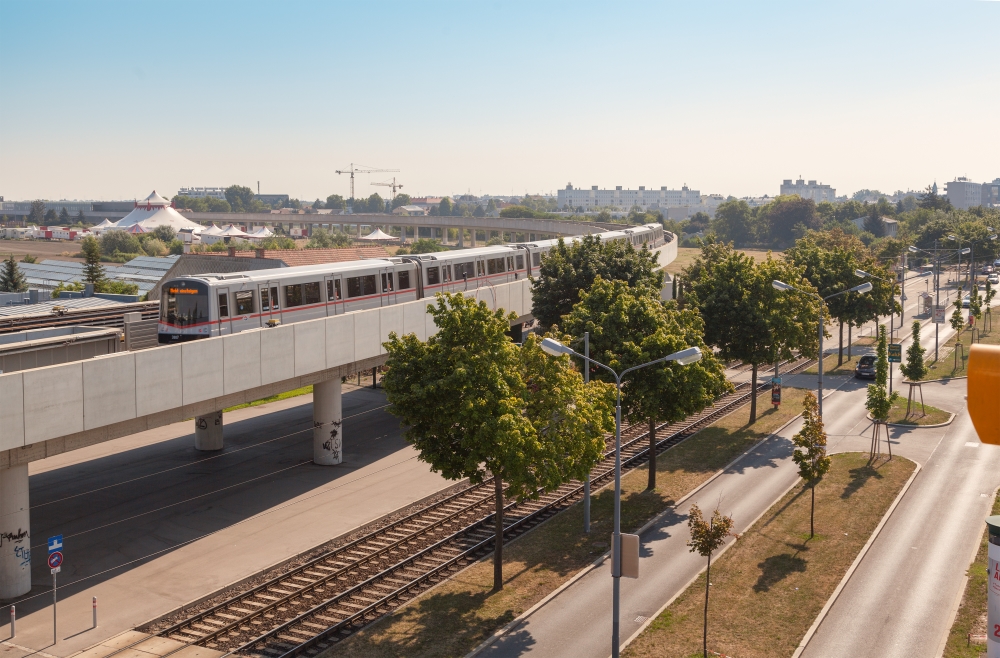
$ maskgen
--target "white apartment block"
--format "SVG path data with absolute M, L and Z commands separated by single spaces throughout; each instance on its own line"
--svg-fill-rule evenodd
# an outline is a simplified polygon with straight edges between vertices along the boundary
M 665 186 L 658 189 L 647 189 L 642 185 L 636 190 L 628 190 L 618 186 L 614 189 L 599 189 L 594 185 L 588 190 L 575 188 L 569 183 L 565 189 L 558 190 L 557 197 L 558 209 L 568 207 L 573 209 L 582 208 L 586 211 L 596 208 L 611 208 L 627 211 L 636 205 L 644 210 L 675 207 L 694 206 L 701 203 L 700 191 L 689 189 L 686 185 L 679 190 L 669 190 Z
M 973 182 L 964 177 L 959 177 L 954 180 L 946 183 L 946 194 L 947 198 L 955 208 L 964 210 L 973 207 L 978 206 L 982 204 L 982 184 Z
M 179 188 L 178 195 L 195 198 L 202 197 L 210 197 L 225 200 L 225 187 L 188 187 L 186 188 Z
M 836 201 L 835 189 L 828 185 L 819 184 L 816 180 L 809 180 L 808 183 L 804 180 L 800 178 L 794 182 L 790 179 L 783 180 L 780 190 L 780 195 L 797 195 L 804 199 L 811 199 L 817 203 L 824 201 L 832 202 Z

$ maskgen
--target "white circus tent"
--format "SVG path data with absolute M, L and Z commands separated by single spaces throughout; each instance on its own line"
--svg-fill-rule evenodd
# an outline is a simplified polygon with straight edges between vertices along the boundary
M 151 231 L 159 226 L 168 226 L 177 231 L 188 229 L 195 233 L 199 233 L 203 230 L 202 226 L 184 217 L 171 206 L 170 202 L 157 194 L 154 190 L 145 200 L 136 202 L 134 210 L 128 215 L 114 224 L 114 228 L 128 230 L 134 226 L 139 226 L 143 232 Z
M 265 226 L 261 226 L 256 230 L 250 233 L 250 237 L 254 238 L 261 239 L 274 236 L 274 232 Z
M 376 230 L 369 234 L 360 238 L 361 240 L 374 241 L 386 241 L 397 240 L 399 239 L 383 232 L 380 228 L 376 228 Z
M 201 231 L 201 236 L 216 236 L 222 234 L 222 229 L 213 223 L 211 226 Z

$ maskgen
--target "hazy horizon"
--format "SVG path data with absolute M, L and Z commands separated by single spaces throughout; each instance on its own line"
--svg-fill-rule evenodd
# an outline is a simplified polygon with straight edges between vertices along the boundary
M 890 193 L 966 176 L 980 183 L 1000 176 L 999 87 L 992 82 L 999 52 L 1000 1 L 790 3 L 490 3 L 234 3 L 4 2 L 0 6 L 5 32 L 0 51 L 4 83 L 0 108 L 0 194 L 7 199 L 141 199 L 154 189 L 169 196 L 182 187 L 238 184 L 308 200 L 349 192 L 349 179 L 333 172 L 355 162 L 400 172 L 358 177 L 357 197 L 389 191 L 367 183 L 396 176 L 410 195 L 553 193 L 571 181 L 575 187 L 690 187 L 708 193 L 742 196 L 776 195 L 782 179 L 817 179 L 846 196 L 863 187 Z

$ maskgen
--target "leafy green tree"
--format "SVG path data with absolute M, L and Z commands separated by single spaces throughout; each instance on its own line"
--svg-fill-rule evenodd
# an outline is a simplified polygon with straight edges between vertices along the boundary
M 111 256 L 117 252 L 124 254 L 144 254 L 139 239 L 134 235 L 122 230 L 104 231 L 99 240 L 101 253 L 107 256 Z
M 926 376 L 928 370 L 924 358 L 926 350 L 921 346 L 920 339 L 920 332 L 921 326 L 919 321 L 914 320 L 912 325 L 911 336 L 911 344 L 907 351 L 907 358 L 905 363 L 901 365 L 901 372 L 910 382 L 918 382 Z
M 33 264 L 38 262 L 36 257 L 30 254 L 25 254 L 21 260 L 22 263 L 26 263 Z
M 399 207 L 410 204 L 411 199 L 410 195 L 403 193 L 399 193 L 392 199 L 390 211 Z
M 587 291 L 581 292 L 579 301 L 563 319 L 563 330 L 576 338 L 590 332 L 590 357 L 618 372 L 661 358 L 680 350 L 696 346 L 702 348 L 702 361 L 687 366 L 671 363 L 645 368 L 630 374 L 622 391 L 622 412 L 635 422 L 647 421 L 650 445 L 648 489 L 654 489 L 656 480 L 656 424 L 661 421 L 674 422 L 703 409 L 731 388 L 722 365 L 703 342 L 704 322 L 693 310 L 679 310 L 661 301 L 658 292 L 648 287 L 631 288 L 624 280 L 606 281 L 599 276 Z M 610 382 L 614 381 L 604 369 L 592 369 L 592 377 Z
M 170 244 L 176 237 L 176 231 L 171 227 L 166 225 L 162 225 L 154 228 L 150 235 L 166 244 Z
M 95 291 L 105 278 L 105 272 L 101 262 L 101 249 L 98 240 L 92 236 L 87 236 L 81 242 L 81 246 L 85 261 L 84 270 L 84 277 L 87 282 L 95 285 Z
M 561 317 L 570 312 L 580 298 L 581 291 L 587 291 L 598 277 L 608 280 L 624 281 L 633 289 L 644 287 L 651 289 L 658 295 L 663 285 L 663 273 L 657 270 L 657 255 L 644 247 L 638 250 L 628 242 L 603 242 L 598 235 L 588 235 L 567 244 L 561 238 L 557 244 L 543 259 L 537 276 L 532 283 L 533 293 L 533 313 L 544 328 L 559 323 Z
M 497 236 L 489 239 L 486 244 L 486 246 L 501 246 L 506 244 L 506 241 L 501 236 Z
M 175 239 L 169 243 L 168 247 L 170 255 L 182 255 L 184 252 L 184 244 L 180 239 Z
M 227 201 L 233 211 L 238 213 L 249 212 L 254 208 L 255 195 L 252 189 L 246 186 L 234 185 L 230 185 L 224 192 Z
M 532 499 L 572 479 L 585 477 L 604 452 L 604 433 L 613 426 L 608 385 L 595 382 L 586 385 L 567 357 L 551 358 L 542 352 L 537 336 L 531 335 L 519 349 L 506 334 L 515 315 L 489 309 L 486 304 L 457 294 L 443 294 L 429 308 L 439 332 L 423 343 L 412 334 L 399 337 L 393 332 L 384 344 L 388 357 L 384 386 L 391 410 L 407 428 L 404 436 L 419 452 L 419 458 L 448 479 L 469 478 L 472 483 L 482 483 L 492 473 L 496 500 L 494 574 L 494 591 L 502 590 L 503 498 L 518 500 Z
M 697 212 L 688 219 L 688 233 L 694 233 L 707 231 L 709 227 L 711 219 L 707 213 L 701 212 Z
M 777 279 L 809 291 L 815 291 L 803 275 L 803 269 L 789 262 L 768 257 L 766 261 L 757 264 L 752 257 L 736 251 L 729 244 L 711 244 L 702 246 L 702 254 L 684 276 L 692 281 L 693 302 L 705 323 L 705 342 L 719 349 L 718 357 L 724 361 L 739 360 L 752 365 L 752 390 L 756 391 L 759 365 L 791 358 L 796 351 L 811 355 L 818 351 L 818 338 L 816 334 L 819 318 L 819 303 L 810 296 L 777 291 L 771 283 Z M 756 423 L 757 395 L 751 395 L 750 423 Z
M 936 186 L 927 186 L 924 194 L 920 198 L 918 204 L 920 208 L 934 210 L 948 210 L 951 206 L 950 200 L 937 194 Z
M 27 217 L 28 224 L 40 225 L 44 223 L 44 218 L 46 211 L 45 202 L 41 200 L 35 200 L 31 202 L 29 214 Z
M 759 211 L 763 216 L 763 225 L 767 227 L 769 243 L 775 246 L 783 246 L 791 244 L 794 240 L 797 232 L 803 232 L 811 229 L 816 230 L 822 228 L 822 220 L 817 211 L 815 202 L 810 199 L 804 199 L 792 194 L 792 196 L 780 196 Z
M 518 205 L 513 205 L 502 209 L 500 212 L 500 217 L 511 218 L 534 218 L 538 216 L 536 212 L 526 207 Z
M 885 423 L 888 418 L 891 406 L 897 395 L 893 393 L 891 397 L 887 392 L 888 374 L 886 325 L 879 325 L 878 341 L 876 355 L 876 375 L 874 384 L 868 384 L 867 391 L 866 408 L 876 422 Z
M 985 286 L 984 296 L 984 300 L 983 300 L 986 311 L 989 330 L 992 328 L 992 302 L 996 294 L 996 290 L 992 286 L 989 279 L 987 278 Z
M 487 213 L 486 212 L 482 205 L 476 205 L 476 206 L 473 212 L 473 217 L 485 217 Z
M 324 206 L 326 209 L 337 210 L 342 210 L 346 208 L 346 202 L 341 195 L 334 194 L 328 196 Z
M 16 261 L 12 253 L 8 258 L 3 261 L 3 265 L 0 269 L 0 292 L 23 292 L 28 290 L 27 282 Z
M 814 537 L 815 486 L 820 478 L 827 473 L 831 465 L 831 460 L 826 451 L 827 439 L 822 419 L 819 415 L 817 397 L 810 391 L 805 394 L 803 401 L 803 425 L 801 430 L 793 436 L 794 451 L 793 459 L 799 468 L 799 475 L 810 485 L 811 495 L 810 528 L 810 538 Z
M 313 210 L 317 210 L 324 209 L 324 204 L 322 200 L 318 198 L 313 202 L 312 207 Z
M 444 197 L 439 204 L 438 209 L 438 214 L 441 216 L 450 216 L 452 213 L 452 200 L 448 197 Z
M 699 507 L 696 503 L 689 511 L 688 522 L 691 537 L 687 544 L 690 548 L 690 552 L 696 552 L 707 559 L 705 600 L 703 626 L 703 657 L 708 658 L 707 645 L 707 630 L 709 599 L 709 594 L 711 582 L 710 571 L 712 554 L 723 546 L 727 536 L 732 534 L 733 521 L 731 517 L 722 515 L 718 508 L 714 510 L 710 519 L 706 521 Z
M 373 193 L 367 200 L 367 212 L 370 213 L 380 214 L 385 212 L 385 202 L 379 194 Z
M 55 225 L 58 220 L 58 216 L 54 209 L 50 209 L 46 211 L 44 217 L 44 221 L 46 225 Z
M 134 295 L 138 294 L 138 284 L 117 280 L 105 279 L 99 286 L 95 286 L 95 292 L 109 294 L 130 295 Z
M 150 256 L 161 257 L 167 255 L 169 250 L 166 244 L 162 240 L 155 238 L 148 239 L 142 243 L 143 251 Z
M 80 292 L 84 290 L 85 285 L 81 280 L 76 282 L 59 282 L 56 287 L 52 289 L 51 296 L 52 299 L 57 299 L 61 298 L 61 292 Z
M 413 242 L 409 249 L 409 254 L 418 254 L 440 252 L 449 250 L 447 246 L 442 245 L 438 240 L 427 238 L 419 238 Z
M 352 237 L 338 230 L 328 231 L 324 229 L 314 229 L 305 248 L 339 248 L 352 246 L 354 241 Z
M 59 213 L 59 220 L 60 224 L 65 225 L 69 225 L 71 220 L 67 210 L 64 206 Z
M 271 236 L 261 240 L 258 244 L 259 248 L 267 250 L 291 250 L 298 249 L 294 239 L 286 236 Z M 245 245 L 247 250 L 254 249 L 254 246 L 245 242 L 241 245 Z M 222 242 L 217 243 L 225 246 Z
M 754 218 L 751 209 L 746 201 L 734 199 L 721 203 L 716 210 L 715 219 L 710 223 L 710 227 L 717 235 L 722 242 L 733 242 L 738 248 L 755 242 Z
M 885 226 L 881 216 L 875 211 L 876 206 L 872 205 L 872 213 L 864 218 L 863 226 L 864 230 L 870 233 L 876 237 L 883 237 L 885 234 Z

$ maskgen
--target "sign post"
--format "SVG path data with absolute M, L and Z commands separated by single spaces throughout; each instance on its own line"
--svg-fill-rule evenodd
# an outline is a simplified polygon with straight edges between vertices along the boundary
M 62 534 L 48 538 L 48 558 L 47 562 L 51 572 L 53 580 L 53 644 L 57 644 L 57 575 L 61 570 L 61 565 L 63 561 L 63 539 Z
M 991 516 L 986 519 L 988 530 L 988 582 L 987 586 L 988 600 L 987 627 L 987 658 L 1000 658 L 1000 516 Z
M 892 390 L 893 379 L 892 366 L 893 363 L 901 363 L 901 344 L 895 343 L 888 344 L 889 381 L 889 392 L 891 396 Z
M 933 311 L 933 323 L 938 324 L 944 324 L 946 320 L 945 319 L 946 307 L 942 305 L 936 305 Z

